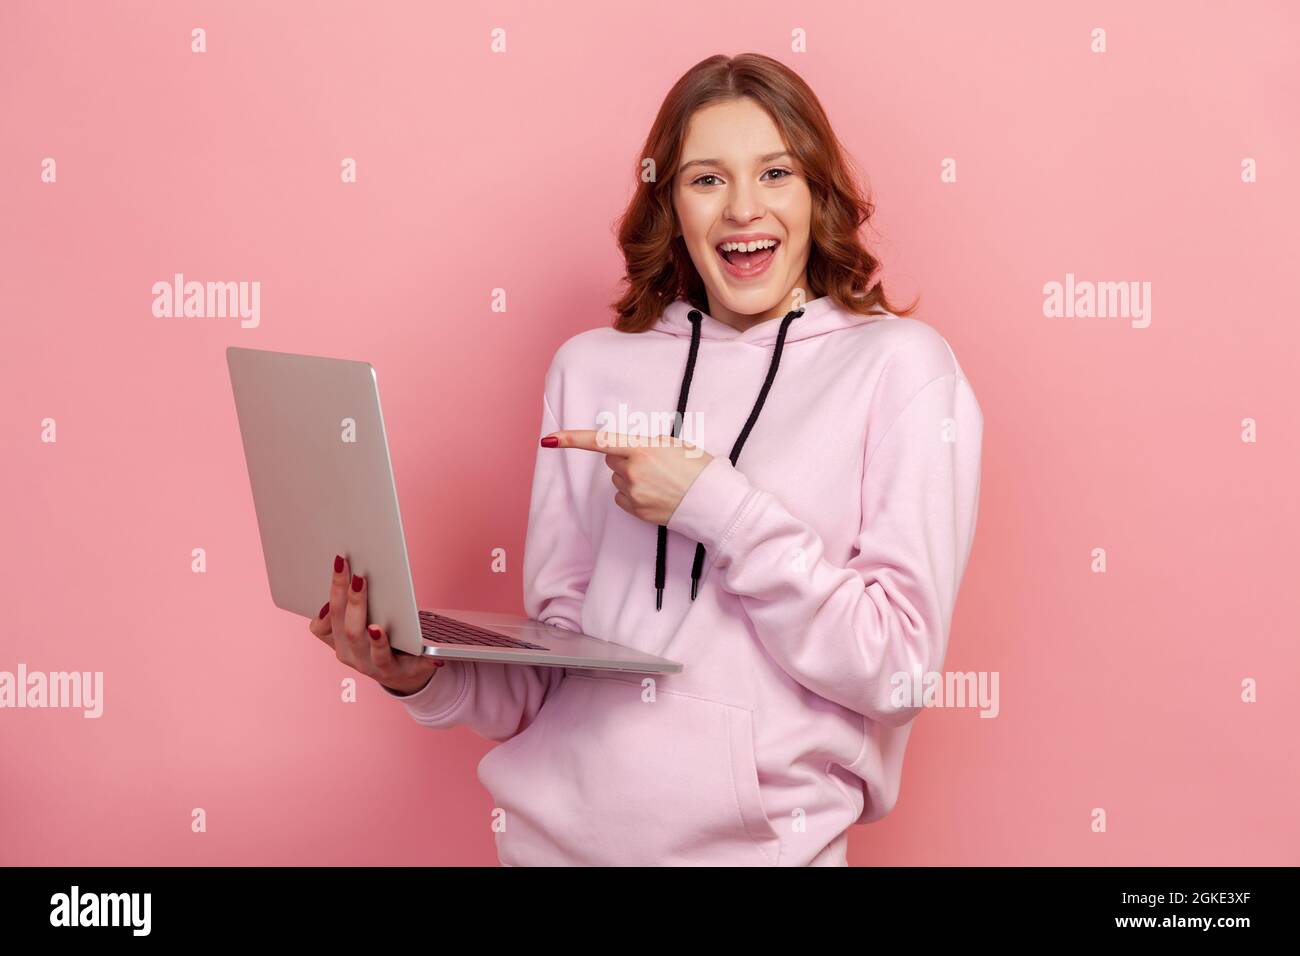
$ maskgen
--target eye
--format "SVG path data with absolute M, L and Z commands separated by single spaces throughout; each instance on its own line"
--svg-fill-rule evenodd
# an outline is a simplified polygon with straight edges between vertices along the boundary
M 762 175 L 766 176 L 769 173 L 782 173 L 783 175 L 771 178 L 767 181 L 777 181 L 794 175 L 792 170 L 777 167 L 768 170 Z M 690 185 L 713 185 L 713 183 L 706 183 L 705 180 L 717 180 L 720 178 L 715 174 L 705 174 L 691 181 Z

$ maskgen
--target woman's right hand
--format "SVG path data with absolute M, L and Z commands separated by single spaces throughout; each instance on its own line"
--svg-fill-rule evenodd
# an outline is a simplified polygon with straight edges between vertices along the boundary
M 423 688 L 444 662 L 426 655 L 394 654 L 384 630 L 376 625 L 367 625 L 367 583 L 363 577 L 351 575 L 348 561 L 341 556 L 335 556 L 328 600 L 308 626 L 311 633 L 333 649 L 339 661 L 367 676 L 396 693 L 410 695 Z

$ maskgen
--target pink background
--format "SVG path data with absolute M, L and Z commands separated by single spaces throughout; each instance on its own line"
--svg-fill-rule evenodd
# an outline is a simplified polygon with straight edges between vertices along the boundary
M 495 864 L 489 800 L 474 771 L 490 744 L 467 730 L 429 732 L 363 678 L 358 704 L 340 703 L 341 667 L 295 617 L 271 605 L 224 359 L 227 344 L 363 358 L 378 367 L 418 589 L 425 604 L 522 611 L 520 568 L 544 372 L 555 347 L 578 331 L 606 324 L 622 265 L 611 234 L 653 113 L 675 78 L 706 55 L 754 50 L 779 57 L 808 79 L 871 184 L 879 209 L 874 242 L 899 300 L 923 293 L 921 317 L 949 338 L 987 416 L 979 529 L 953 626 L 947 669 L 1000 672 L 1001 716 L 937 709 L 918 718 L 896 812 L 850 837 L 853 864 L 1291 864 L 1300 863 L 1297 538 L 1297 258 L 1297 16 L 1290 4 L 726 4 L 490 3 L 6 3 L 0 7 L 0 274 L 4 548 L 0 670 L 103 670 L 106 713 L 96 721 L 67 710 L 0 710 L 0 862 L 14 864 Z M 151 286 L 177 272 L 194 279 L 262 282 L 261 327 L 242 330 L 234 319 L 154 319 Z M 1042 316 L 1042 285 L 1070 272 L 1082 279 L 1152 282 L 1153 322 Z M 1109 53 L 1088 51 L 1093 26 L 1107 28 Z M 492 548 L 509 550 L 509 574 L 490 572 Z M 189 52 L 192 27 L 207 28 L 208 53 Z M 357 158 L 359 183 L 340 183 L 340 161 Z M 507 54 L 489 52 L 490 29 L 507 29 Z M 1092 548 L 1107 549 L 1109 573 L 1089 572 Z M 44 417 L 58 420 L 58 444 L 38 441 Z M 207 548 L 208 573 L 190 572 L 191 548 Z M 1240 182 L 1242 157 L 1258 160 L 1259 182 Z M 1091 808 L 1107 809 L 1108 833 L 1090 832 Z M 789 51 L 791 29 L 807 30 L 809 53 Z M 57 159 L 58 184 L 40 182 L 42 158 Z M 495 287 L 508 290 L 508 314 L 488 310 Z M 1244 417 L 1258 420 L 1258 444 L 1239 440 Z M 191 808 L 207 810 L 208 832 L 190 832 Z M 1259 681 L 1258 703 L 1239 701 L 1245 677 Z M 944 157 L 958 161 L 958 183 L 939 181 Z

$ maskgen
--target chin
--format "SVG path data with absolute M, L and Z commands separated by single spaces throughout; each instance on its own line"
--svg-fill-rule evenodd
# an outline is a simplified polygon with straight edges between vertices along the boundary
M 768 311 L 778 306 L 786 294 L 776 283 L 766 283 L 764 287 L 737 291 L 729 287 L 724 278 L 715 289 L 711 290 L 714 300 L 720 303 L 731 312 L 742 315 L 757 315 Z

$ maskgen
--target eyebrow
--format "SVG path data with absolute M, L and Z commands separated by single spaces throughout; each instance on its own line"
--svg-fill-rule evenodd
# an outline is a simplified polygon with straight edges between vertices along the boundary
M 721 166 L 725 165 L 722 160 L 714 159 L 698 159 L 686 162 L 679 167 L 679 171 L 683 171 L 691 166 L 698 165 L 712 165 Z M 782 157 L 790 157 L 791 154 L 787 151 L 779 151 L 759 157 L 759 162 L 764 163 L 769 162 Z

